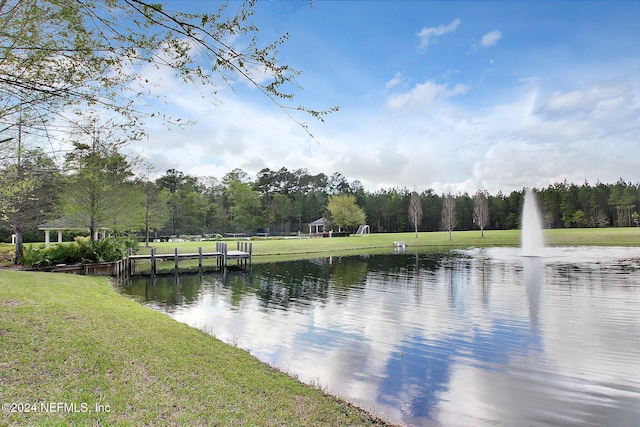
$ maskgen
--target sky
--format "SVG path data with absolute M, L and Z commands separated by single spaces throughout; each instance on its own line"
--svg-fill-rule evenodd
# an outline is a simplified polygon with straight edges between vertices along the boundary
M 166 110 L 196 123 L 183 129 L 148 123 L 148 138 L 127 148 L 154 163 L 160 172 L 172 167 L 192 176 L 221 177 L 238 167 L 253 177 L 264 168 L 307 169 L 311 174 L 340 172 L 349 182 L 359 180 L 367 191 L 397 187 L 420 192 L 429 189 L 442 193 L 474 192 L 482 187 L 492 194 L 530 187 L 543 188 L 557 182 L 585 183 L 627 181 L 640 183 L 640 1 L 321 1 L 277 1 L 258 1 L 253 21 L 258 27 L 260 41 L 269 42 L 287 33 L 290 37 L 279 49 L 279 60 L 302 71 L 293 104 L 321 110 L 339 106 L 339 111 L 328 115 L 323 123 L 309 116 L 294 115 L 309 126 L 312 137 L 297 123 L 253 87 L 242 82 L 220 87 L 214 100 L 196 88 L 173 80 L 159 71 L 149 70 L 151 78 L 159 81 L 156 90 L 167 98 Z M 166 7 L 213 12 L 219 3 L 199 1 L 169 1 Z

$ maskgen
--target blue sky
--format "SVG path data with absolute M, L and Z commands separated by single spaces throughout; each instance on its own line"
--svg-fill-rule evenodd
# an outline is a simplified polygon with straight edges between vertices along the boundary
M 289 32 L 290 38 L 280 49 L 281 61 L 303 71 L 294 103 L 322 110 L 337 105 L 341 108 L 321 123 L 310 117 L 295 116 L 309 125 L 314 139 L 253 88 L 239 82 L 232 88 L 221 87 L 215 104 L 194 89 L 169 81 L 169 76 L 151 76 L 166 81 L 156 89 L 168 97 L 173 112 L 198 122 L 187 129 L 168 131 L 161 126 L 149 125 L 149 140 L 130 146 L 163 169 L 176 168 L 192 175 L 221 177 L 234 168 L 241 168 L 253 176 L 263 168 L 306 168 L 312 173 L 342 173 L 349 181 L 360 180 L 367 189 L 402 187 L 420 191 L 433 187 L 438 193 L 487 189 L 493 194 L 529 186 L 543 187 L 565 179 L 571 182 L 614 182 L 621 178 L 640 182 L 640 1 L 462 1 L 313 1 L 312 9 L 307 1 L 259 1 L 253 20 L 265 42 Z M 167 7 L 204 11 L 217 2 L 173 1 Z

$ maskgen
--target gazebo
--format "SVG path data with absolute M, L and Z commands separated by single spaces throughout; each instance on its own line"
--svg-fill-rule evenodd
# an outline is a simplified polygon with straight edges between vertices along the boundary
M 62 217 L 50 222 L 38 225 L 38 229 L 45 232 L 45 247 L 50 247 L 50 231 L 57 231 L 57 242 L 62 244 L 62 232 L 66 230 L 89 230 L 89 229 L 82 217 Z M 97 226 L 94 235 L 94 239 L 105 238 L 108 227 Z
M 316 234 L 320 233 L 324 231 L 324 222 L 325 222 L 324 218 L 320 218 L 308 224 L 309 228 L 309 234 Z M 315 229 L 315 231 L 312 230 Z

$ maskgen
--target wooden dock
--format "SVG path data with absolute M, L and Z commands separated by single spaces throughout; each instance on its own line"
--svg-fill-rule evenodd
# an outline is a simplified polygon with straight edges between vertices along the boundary
M 173 254 L 156 254 L 156 248 L 151 248 L 151 254 L 147 255 L 130 255 L 127 259 L 127 270 L 130 275 L 137 275 L 137 262 L 142 261 L 149 260 L 151 264 L 150 275 L 157 275 L 157 261 L 174 261 L 175 271 L 179 270 L 179 262 L 182 260 L 198 260 L 198 267 L 200 270 L 203 266 L 203 260 L 208 259 L 215 259 L 217 269 L 222 270 L 228 268 L 230 261 L 235 261 L 236 266 L 242 268 L 246 268 L 251 265 L 252 251 L 252 243 L 248 242 L 237 242 L 237 250 L 228 250 L 228 243 L 217 242 L 215 252 L 203 252 L 203 248 L 199 247 L 197 253 L 180 253 L 176 247 Z

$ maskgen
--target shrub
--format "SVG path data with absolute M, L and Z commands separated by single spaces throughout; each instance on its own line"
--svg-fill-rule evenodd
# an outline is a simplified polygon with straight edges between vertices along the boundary
M 127 237 L 108 237 L 104 239 L 92 242 L 88 238 L 80 237 L 70 244 L 61 244 L 46 248 L 42 245 L 36 246 L 26 246 L 21 263 L 27 267 L 42 267 L 50 265 L 63 264 L 109 262 L 116 261 L 127 256 L 130 248 L 136 254 L 139 243 L 135 240 Z
M 44 265 L 51 265 L 69 263 L 74 263 L 78 256 L 78 246 L 72 243 L 70 244 L 59 244 L 46 249 L 42 252 L 44 255 Z
M 138 243 L 135 240 L 128 238 L 107 237 L 107 238 L 94 242 L 92 246 L 93 250 L 93 256 L 95 260 L 94 262 L 107 262 L 119 260 L 127 256 L 130 248 L 137 252 Z
M 44 253 L 46 250 L 44 245 L 31 245 L 29 246 L 25 245 L 24 249 L 23 256 L 20 261 L 20 263 L 27 267 L 35 267 L 44 265 L 45 256 Z

